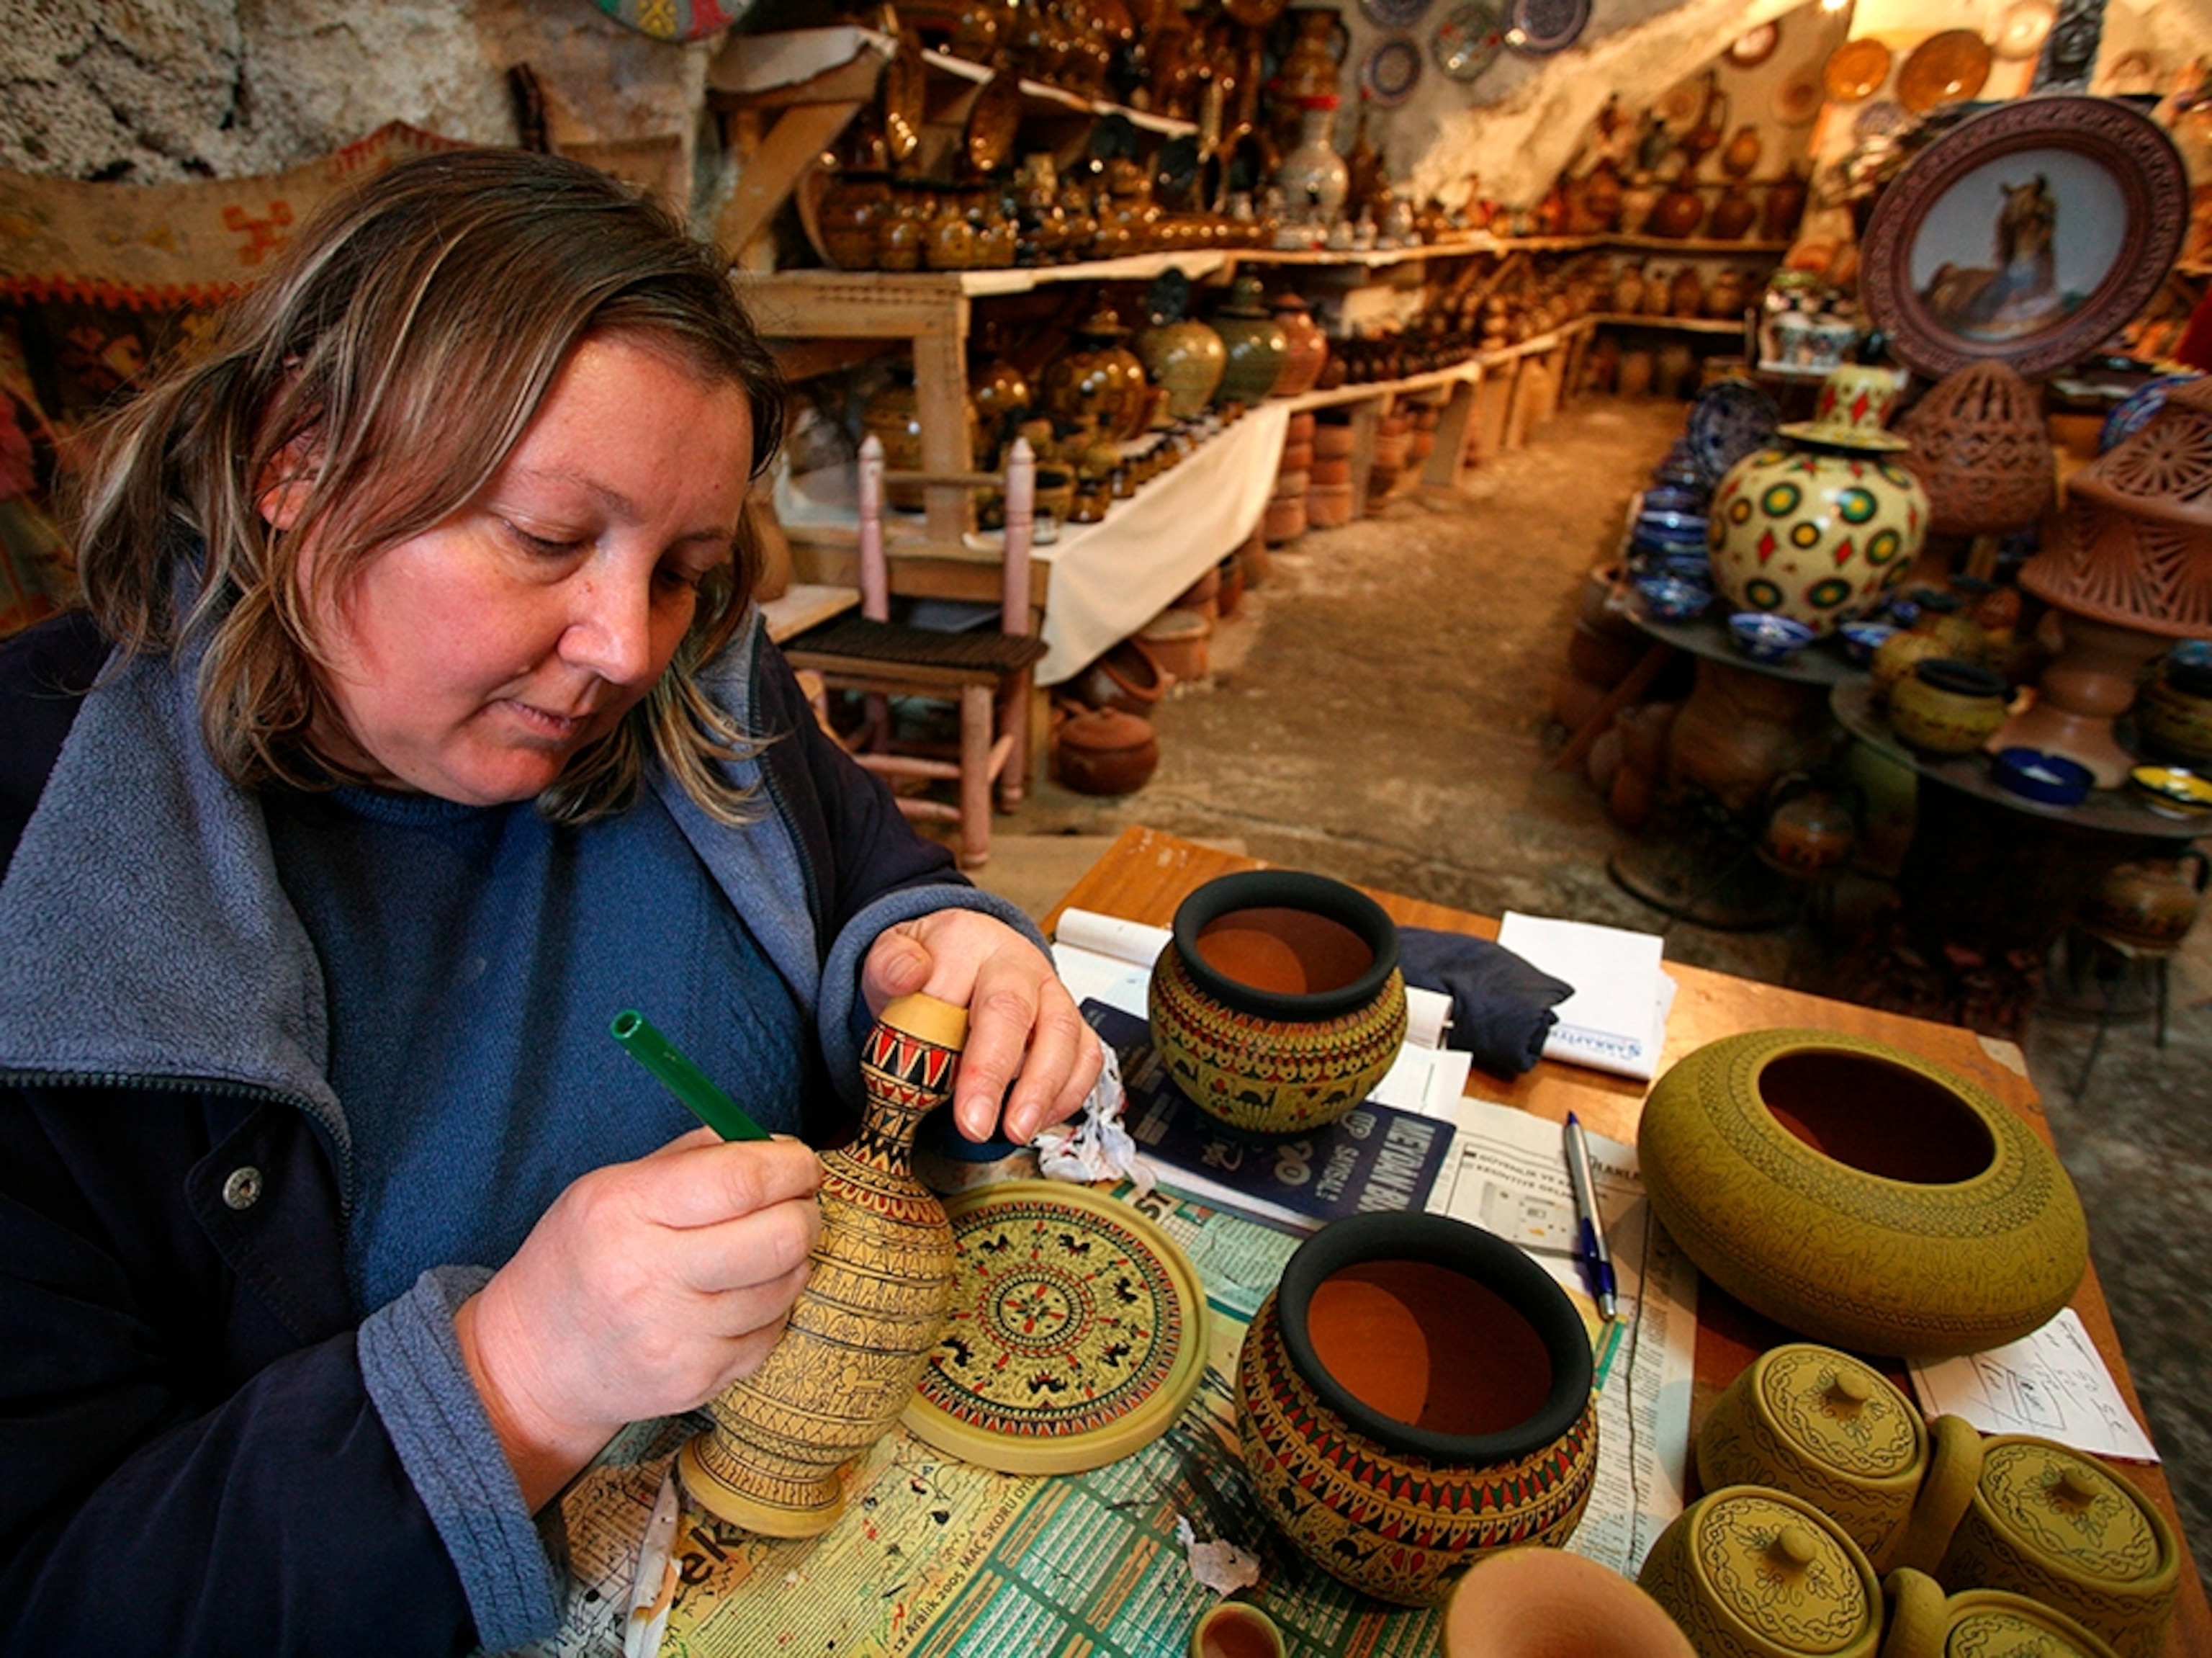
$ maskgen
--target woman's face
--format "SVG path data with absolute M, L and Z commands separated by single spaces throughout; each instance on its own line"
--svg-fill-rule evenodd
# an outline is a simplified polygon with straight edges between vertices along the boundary
M 331 658 L 322 679 L 345 728 L 314 732 L 316 747 L 386 786 L 474 805 L 530 800 L 552 783 L 579 750 L 611 732 L 665 672 L 693 616 L 699 579 L 731 556 L 748 483 L 752 431 L 746 398 L 735 384 L 702 382 L 672 353 L 630 336 L 587 338 L 560 372 L 532 424 L 480 495 L 444 522 L 371 558 L 319 615 Z M 303 582 L 312 570 L 312 549 L 301 560 Z

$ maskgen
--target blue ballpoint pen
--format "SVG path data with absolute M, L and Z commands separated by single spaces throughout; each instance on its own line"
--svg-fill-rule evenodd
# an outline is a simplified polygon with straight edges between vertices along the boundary
M 1608 1245 L 1592 1178 L 1584 1131 L 1571 1111 L 1565 1119 L 1564 1136 L 1569 1173 L 1578 1222 L 1578 1251 L 1601 1316 L 1609 1322 L 1617 1316 L 1616 1283 Z

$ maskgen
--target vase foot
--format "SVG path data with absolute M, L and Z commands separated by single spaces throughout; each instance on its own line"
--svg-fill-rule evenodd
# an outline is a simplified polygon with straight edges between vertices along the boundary
M 844 1504 L 842 1483 L 835 1469 L 811 1485 L 777 1480 L 774 1492 L 751 1489 L 743 1467 L 714 1443 L 712 1429 L 684 1444 L 677 1459 L 685 1492 L 716 1518 L 758 1535 L 782 1539 L 809 1539 L 828 1531 L 841 1515 Z

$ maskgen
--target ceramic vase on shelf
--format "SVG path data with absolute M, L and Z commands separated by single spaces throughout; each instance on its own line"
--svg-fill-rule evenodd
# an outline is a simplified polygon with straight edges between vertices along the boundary
M 909 1401 L 949 1315 L 955 1279 L 954 1238 L 943 1205 L 911 1171 L 914 1137 L 925 1114 L 949 1100 L 968 1024 L 965 1009 L 920 994 L 890 1003 L 861 1048 L 866 1111 L 854 1142 L 823 1155 L 823 1233 L 811 1257 L 807 1284 L 791 1309 L 784 1333 L 758 1371 L 732 1384 L 709 1405 L 712 1424 L 679 1453 L 685 1490 L 715 1516 L 767 1537 L 815 1537 L 834 1524 L 844 1504 L 839 1470 L 888 1434 Z
M 1067 346 L 1048 363 L 1040 380 L 1039 399 L 1042 407 L 1065 427 L 1091 420 L 1109 441 L 1121 442 L 1137 437 L 1146 420 L 1148 386 L 1142 360 L 1123 343 L 1128 334 L 1112 309 L 1102 309 L 1075 327 Z
M 1467 1566 L 1513 1544 L 1564 1545 L 1578 1525 L 1595 1475 L 1598 1441 L 1589 1332 L 1569 1295 L 1514 1245 L 1464 1222 L 1423 1213 L 1368 1212 L 1329 1223 L 1300 1246 L 1250 1324 L 1237 1366 L 1237 1422 L 1243 1460 L 1261 1510 L 1311 1563 L 1364 1594 L 1404 1605 L 1437 1605 Z
M 924 466 L 924 442 L 917 393 L 910 369 L 902 367 L 893 380 L 869 399 L 863 411 L 864 432 L 876 436 L 884 446 L 886 466 L 891 470 L 920 471 Z M 916 484 L 888 485 L 885 498 L 895 509 L 908 511 L 922 509 L 924 490 Z M 973 397 L 963 397 L 969 465 L 976 464 L 980 423 Z
M 1286 344 L 1285 362 L 1271 394 L 1293 397 L 1314 387 L 1330 355 L 1328 335 L 1313 316 L 1304 297 L 1292 290 L 1286 290 L 1273 297 L 1269 305 L 1271 314 L 1284 335 Z
M 1291 219 L 1322 233 L 1337 223 L 1343 215 L 1350 188 L 1349 168 L 1336 149 L 1334 136 L 1339 100 L 1333 94 L 1302 98 L 1298 143 L 1285 155 L 1273 179 Z
M 1147 324 L 1131 342 L 1152 383 L 1165 392 L 1165 412 L 1177 421 L 1197 418 L 1212 399 L 1228 367 L 1228 353 L 1221 337 L 1211 326 L 1188 316 L 1189 279 L 1181 270 L 1170 269 L 1156 278 L 1146 294 Z
M 1228 369 L 1214 398 L 1217 403 L 1257 404 L 1271 395 L 1288 358 L 1288 340 L 1267 306 L 1264 289 L 1258 277 L 1247 272 L 1233 279 L 1229 296 L 1213 313 L 1212 324 L 1228 351 Z
M 1782 445 L 1759 450 L 1735 464 L 1717 489 L 1709 512 L 1709 546 L 1716 585 L 1736 610 L 1783 614 L 1826 633 L 1877 605 L 1909 570 L 1926 534 L 1928 508 L 1925 487 L 1895 457 L 1910 445 L 1882 428 L 1897 389 L 1894 377 L 1881 369 L 1851 367 L 1836 370 L 1824 381 L 1812 422 L 1786 424 L 1777 429 Z

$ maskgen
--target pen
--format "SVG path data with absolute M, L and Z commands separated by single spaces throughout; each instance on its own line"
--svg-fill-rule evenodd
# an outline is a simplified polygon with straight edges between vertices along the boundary
M 1578 1249 L 1601 1316 L 1609 1322 L 1617 1316 L 1616 1283 L 1608 1246 L 1593 1182 L 1585 1134 L 1576 1115 L 1570 1111 L 1565 1119 L 1564 1137 L 1569 1173 L 1578 1222 Z
M 634 1010 L 623 1010 L 613 1018 L 610 1033 L 697 1118 L 727 1141 L 755 1141 L 769 1139 L 770 1136 L 702 1073 L 642 1015 Z

